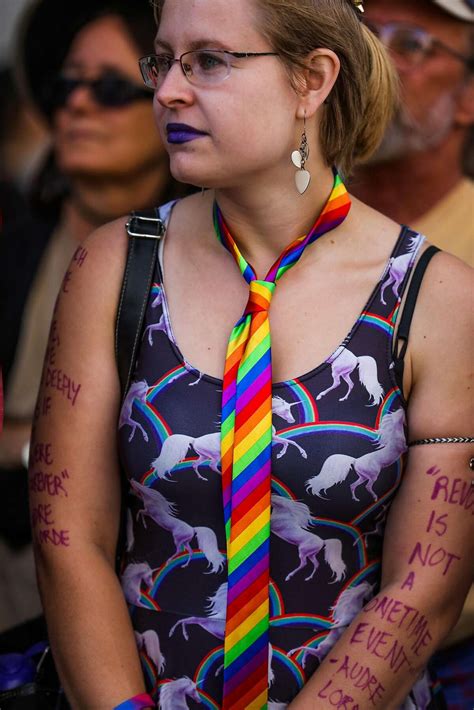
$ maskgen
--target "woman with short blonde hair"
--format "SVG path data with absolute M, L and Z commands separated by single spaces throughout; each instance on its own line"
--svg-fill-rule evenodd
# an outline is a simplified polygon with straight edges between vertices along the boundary
M 33 494 L 38 572 L 58 668 L 72 707 L 249 708 L 327 709 L 325 708 L 441 708 L 440 694 L 425 669 L 430 657 L 457 618 L 469 586 L 472 518 L 470 511 L 468 360 L 465 348 L 469 325 L 463 302 L 468 275 L 464 266 L 446 254 L 437 254 L 425 276 L 410 329 L 421 269 L 432 253 L 423 236 L 398 225 L 349 196 L 342 181 L 356 161 L 366 158 L 379 142 L 396 101 L 396 81 L 381 45 L 362 23 L 361 3 L 344 0 L 166 0 L 155 4 L 158 27 L 154 53 L 140 60 L 143 79 L 155 93 L 155 116 L 176 179 L 205 189 L 200 194 L 159 207 L 164 229 L 131 384 L 122 398 L 114 359 L 114 324 L 126 256 L 125 219 L 106 226 L 89 239 L 81 265 L 72 265 L 67 294 L 60 294 L 54 325 L 55 365 L 74 382 L 78 394 L 72 403 L 45 374 L 41 398 L 50 397 L 50 409 L 36 420 L 36 447 L 47 442 L 55 471 L 66 471 L 65 493 L 52 497 L 37 488 Z M 121 587 L 113 573 L 121 500 L 119 460 L 127 476 L 127 540 L 121 555 Z

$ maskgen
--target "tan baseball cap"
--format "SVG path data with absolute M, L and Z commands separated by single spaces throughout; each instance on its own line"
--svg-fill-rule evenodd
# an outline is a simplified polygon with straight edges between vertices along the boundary
M 459 19 L 470 22 L 474 22 L 474 0 L 433 0 L 435 3 L 447 12 Z

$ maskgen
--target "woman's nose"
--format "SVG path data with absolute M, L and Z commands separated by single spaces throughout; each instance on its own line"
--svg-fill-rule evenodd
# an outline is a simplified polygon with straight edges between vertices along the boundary
M 96 108 L 98 104 L 94 97 L 91 86 L 85 82 L 81 82 L 72 88 L 69 94 L 65 97 L 64 104 L 64 108 L 75 109 L 77 110 L 91 107 Z
M 160 105 L 167 108 L 171 107 L 177 103 L 182 104 L 191 104 L 194 99 L 194 91 L 192 86 L 186 77 L 179 62 L 174 62 L 167 73 L 160 87 L 155 93 L 156 98 Z

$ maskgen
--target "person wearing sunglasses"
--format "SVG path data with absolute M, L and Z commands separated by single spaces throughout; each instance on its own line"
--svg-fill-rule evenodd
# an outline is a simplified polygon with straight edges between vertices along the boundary
M 7 590 L 0 600 L 0 629 L 33 616 L 39 609 L 30 545 L 31 534 L 28 518 L 26 467 L 31 424 L 56 294 L 72 254 L 88 234 L 99 225 L 134 209 L 141 209 L 185 192 L 170 176 L 166 151 L 155 129 L 152 110 L 153 94 L 143 85 L 136 59 L 152 47 L 154 36 L 153 14 L 146 0 L 83 0 L 72 5 L 56 0 L 40 0 L 25 17 L 16 70 L 29 97 L 51 132 L 52 152 L 44 168 L 35 181 L 31 215 L 17 214 L 10 230 L 4 229 L 0 241 L 0 356 L 5 378 L 5 427 L 0 443 L 0 489 L 5 510 L 0 528 L 0 566 Z M 15 579 L 23 579 L 17 593 Z
M 50 472 L 65 472 L 63 493 L 51 497 L 41 486 L 41 466 L 31 458 L 31 503 L 38 574 L 53 651 L 65 691 L 73 708 L 221 708 L 225 710 L 369 710 L 434 710 L 446 706 L 425 666 L 456 620 L 469 587 L 473 552 L 470 458 L 472 451 L 467 343 L 471 326 L 465 301 L 470 269 L 449 254 L 435 252 L 423 235 L 397 223 L 350 196 L 343 183 L 356 163 L 369 157 L 381 140 L 397 101 L 397 77 L 383 45 L 362 21 L 362 2 L 344 0 L 156 0 L 156 46 L 139 61 L 145 85 L 153 91 L 155 120 L 176 179 L 203 189 L 197 194 L 159 206 L 161 225 L 146 224 L 146 238 L 160 235 L 157 259 L 143 271 L 143 284 L 152 273 L 136 355 L 122 400 L 114 348 L 116 313 L 132 318 L 120 298 L 130 234 L 140 234 L 143 222 L 126 216 L 94 232 L 71 267 L 67 289 L 59 297 L 45 367 L 66 373 L 75 393 L 68 399 L 49 374 L 43 380 L 32 450 L 51 459 Z M 115 560 L 122 503 L 127 533 L 117 582 Z M 119 461 L 127 477 L 122 499 Z
M 354 194 L 398 221 L 408 222 L 424 233 L 436 244 L 474 266 L 474 222 L 472 208 L 474 200 L 474 5 L 472 0 L 420 0 L 415 3 L 408 0 L 367 0 L 365 21 L 377 34 L 388 49 L 398 71 L 401 84 L 401 103 L 380 148 L 365 167 L 359 169 L 353 182 Z

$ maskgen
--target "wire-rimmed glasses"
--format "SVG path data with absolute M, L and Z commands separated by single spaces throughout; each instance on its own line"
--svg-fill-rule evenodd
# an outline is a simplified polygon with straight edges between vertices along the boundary
M 191 84 L 203 87 L 219 84 L 228 78 L 235 63 L 235 59 L 266 56 L 277 56 L 276 52 L 236 52 L 224 50 L 200 49 L 187 52 L 176 58 L 166 53 L 153 54 L 140 58 L 139 63 L 143 79 L 146 86 L 155 91 L 159 90 L 174 63 L 179 63 L 185 76 Z
M 403 67 L 410 69 L 419 66 L 434 49 L 438 48 L 448 53 L 465 64 L 469 71 L 474 71 L 474 58 L 466 56 L 445 44 L 433 35 L 422 28 L 399 22 L 379 23 L 368 19 L 364 21 L 368 28 L 373 31 L 396 58 Z

